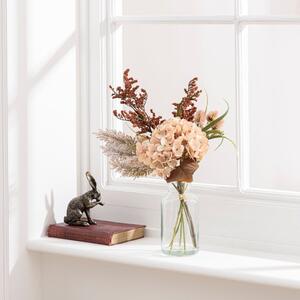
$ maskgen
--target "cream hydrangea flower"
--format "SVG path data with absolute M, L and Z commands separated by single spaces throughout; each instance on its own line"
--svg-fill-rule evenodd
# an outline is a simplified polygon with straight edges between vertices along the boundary
M 151 138 L 145 137 L 137 142 L 136 149 L 136 153 L 140 162 L 141 162 L 153 169 L 153 174 L 164 178 L 168 178 L 173 170 L 180 165 L 180 161 L 185 158 L 190 158 L 198 161 L 202 159 L 208 150 L 208 140 L 205 133 L 195 123 L 187 121 L 188 120 L 177 118 L 173 118 L 162 122 L 152 133 Z
M 172 147 L 172 151 L 176 158 L 180 158 L 182 156 L 184 151 L 183 138 L 182 136 L 178 137 L 174 142 Z

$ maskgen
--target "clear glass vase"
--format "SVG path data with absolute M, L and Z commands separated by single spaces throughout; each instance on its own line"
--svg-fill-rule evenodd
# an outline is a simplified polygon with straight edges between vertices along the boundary
M 182 182 L 175 183 L 171 183 L 170 185 L 168 194 L 162 199 L 161 206 L 161 245 L 163 253 L 169 255 L 180 256 L 191 255 L 197 253 L 199 249 L 198 238 L 199 240 L 199 202 L 196 195 L 190 192 L 188 183 Z

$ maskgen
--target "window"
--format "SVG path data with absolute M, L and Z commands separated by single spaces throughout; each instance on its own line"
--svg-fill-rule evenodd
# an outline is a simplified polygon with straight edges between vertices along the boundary
M 229 143 L 217 151 L 213 151 L 215 145 L 210 146 L 210 152 L 203 161 L 195 177 L 195 185 L 197 189 L 219 194 L 226 193 L 239 197 L 266 197 L 277 198 L 284 194 L 299 199 L 300 188 L 297 171 L 300 162 L 298 156 L 300 145 L 297 139 L 293 138 L 297 124 L 297 100 L 299 96 L 297 85 L 297 78 L 300 61 L 297 54 L 299 50 L 300 6 L 298 0 L 281 1 L 277 0 L 252 1 L 240 0 L 204 0 L 174 1 L 170 0 L 158 1 L 118 0 L 110 1 L 93 0 L 90 6 L 90 93 L 92 118 L 91 131 L 100 128 L 113 128 L 124 131 L 128 130 L 125 124 L 115 119 L 111 114 L 113 106 L 107 86 L 121 84 L 121 76 L 124 68 L 130 68 L 132 74 L 149 93 L 148 108 L 153 108 L 165 117 L 169 116 L 171 103 L 176 99 L 181 99 L 183 89 L 192 77 L 197 76 L 201 87 L 207 91 L 210 107 L 225 110 L 224 98 L 230 103 L 230 113 L 226 121 L 225 128 L 229 135 L 237 142 L 237 153 Z M 91 166 L 96 169 L 101 164 L 103 185 L 109 189 L 134 191 L 138 190 L 154 192 L 151 187 L 162 188 L 165 184 L 158 179 L 144 179 L 132 181 L 111 172 L 104 157 L 99 160 L 99 152 L 92 149 L 98 149 L 97 141 L 91 141 Z M 279 114 L 282 121 L 276 119 Z M 278 137 L 284 137 L 284 142 Z
M 294 128 L 297 124 L 297 111 L 293 109 L 299 93 L 297 86 L 297 72 L 300 63 L 297 54 L 300 48 L 299 35 L 299 24 L 300 2 L 296 0 L 282 1 L 278 0 L 250 1 L 217 0 L 161 1 L 117 0 L 113 1 L 100 1 L 100 32 L 101 56 L 99 64 L 103 81 L 101 99 L 106 99 L 102 105 L 102 125 L 127 131 L 127 127 L 110 116 L 113 105 L 106 87 L 111 83 L 117 85 L 121 84 L 121 76 L 124 68 L 130 68 L 132 74 L 149 93 L 148 107 L 163 113 L 168 118 L 172 101 L 181 97 L 183 88 L 192 77 L 197 76 L 201 87 L 207 91 L 211 107 L 225 108 L 222 98 L 230 102 L 230 114 L 226 123 L 226 130 L 231 137 L 237 141 L 239 152 L 238 159 L 231 145 L 227 144 L 219 151 L 211 151 L 203 161 L 195 178 L 197 186 L 205 189 L 252 192 L 265 193 L 300 193 L 297 172 L 297 154 L 300 149 L 300 143 L 293 138 L 294 130 L 286 131 L 285 127 Z M 107 182 L 121 184 L 127 181 L 107 171 L 103 175 L 107 176 Z M 275 120 L 281 114 L 284 106 L 287 110 L 290 117 L 286 118 L 285 126 Z M 286 142 L 280 142 L 277 136 L 287 136 Z M 288 145 L 290 153 L 284 153 Z

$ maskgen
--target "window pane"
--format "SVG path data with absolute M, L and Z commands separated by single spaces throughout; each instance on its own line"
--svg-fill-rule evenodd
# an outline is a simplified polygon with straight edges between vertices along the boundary
M 300 155 L 299 122 L 300 98 L 299 79 L 300 61 L 299 57 L 300 49 L 300 25 L 254 25 L 245 30 L 248 35 L 249 46 L 248 50 L 249 80 L 250 146 L 250 185 L 253 187 L 284 190 L 300 191 L 299 178 Z
M 242 0 L 241 7 L 241 14 L 264 15 L 281 15 L 300 16 L 300 0 Z
M 131 75 L 139 79 L 140 85 L 148 91 L 149 97 L 147 109 L 152 108 L 165 118 L 171 117 L 172 103 L 180 100 L 183 96 L 183 90 L 187 85 L 189 80 L 196 76 L 199 77 L 199 85 L 207 90 L 209 97 L 209 108 L 214 109 L 226 110 L 226 105 L 222 99 L 226 99 L 230 102 L 231 110 L 225 125 L 225 129 L 229 136 L 235 139 L 235 105 L 234 66 L 234 29 L 232 25 L 155 25 L 127 25 L 123 27 L 123 41 L 123 51 L 119 52 L 123 63 L 123 68 L 131 68 Z M 210 152 L 201 164 L 196 176 L 197 182 L 236 185 L 235 152 L 233 146 L 225 142 L 217 152 L 212 150 L 217 146 L 217 142 L 212 142 Z M 203 109 L 205 105 L 204 96 L 199 104 Z
M 149 1 L 133 0 L 115 0 L 115 2 L 118 14 L 131 15 L 197 15 L 201 16 L 208 15 L 234 15 L 234 0 L 188 0 L 184 1 L 180 0 L 153 0 Z

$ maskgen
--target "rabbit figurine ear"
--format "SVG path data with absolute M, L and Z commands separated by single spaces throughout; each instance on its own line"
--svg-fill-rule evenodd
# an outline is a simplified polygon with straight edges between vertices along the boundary
M 93 190 L 97 190 L 97 185 L 96 181 L 92 175 L 91 176 L 90 172 L 86 172 L 86 176 L 89 183 Z

